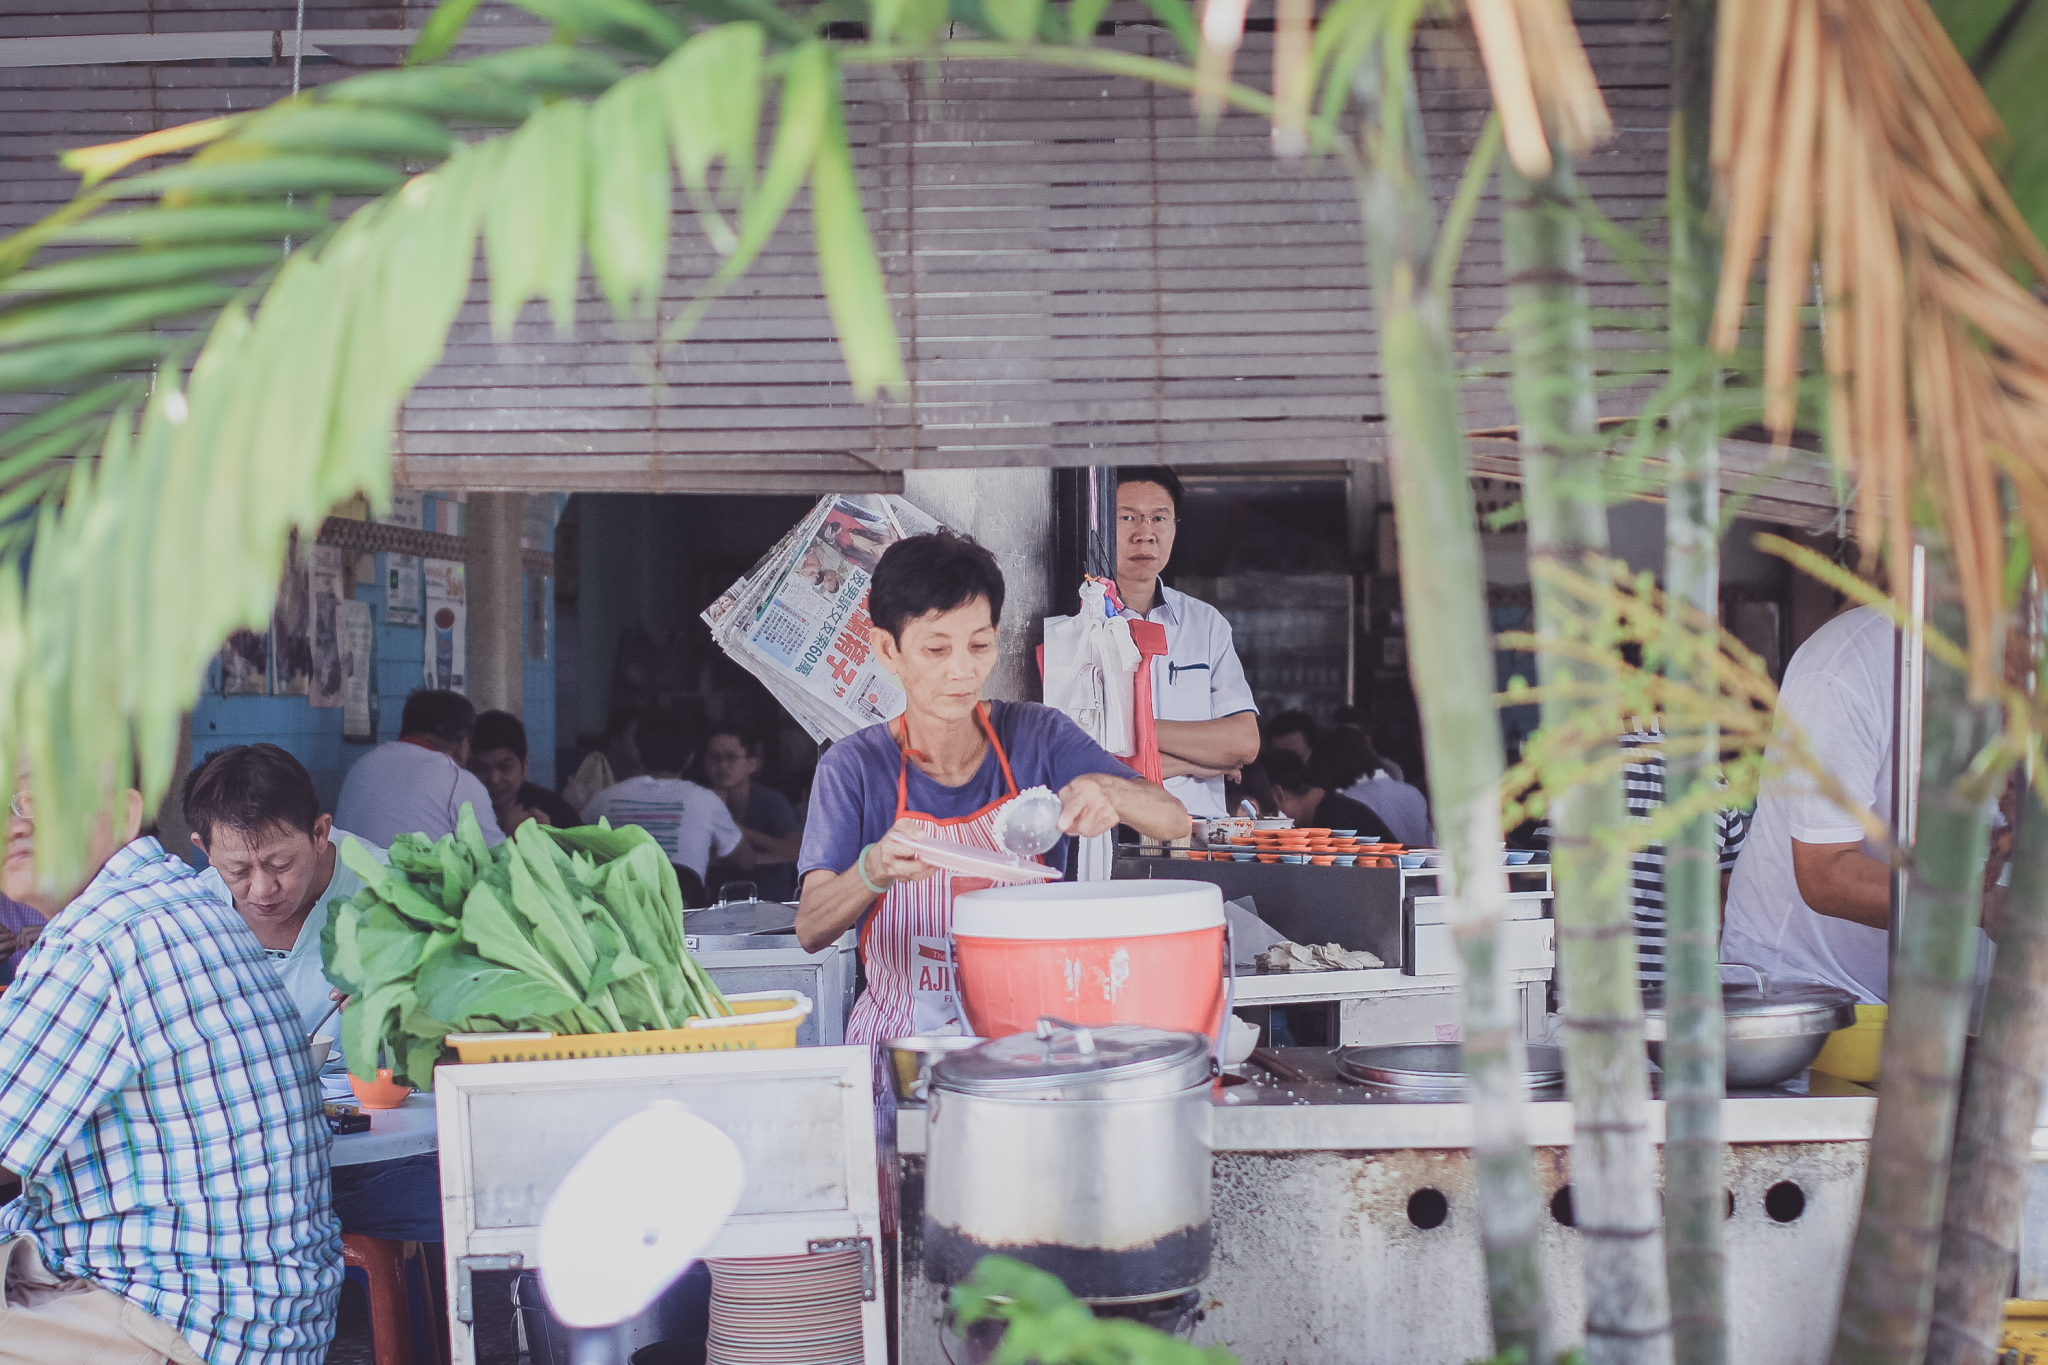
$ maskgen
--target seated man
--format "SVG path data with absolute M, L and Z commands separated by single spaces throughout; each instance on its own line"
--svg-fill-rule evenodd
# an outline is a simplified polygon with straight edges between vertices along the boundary
M 344 779 L 334 812 L 338 824 L 373 846 L 388 848 L 398 834 L 418 832 L 433 840 L 455 831 L 463 803 L 471 804 L 486 843 L 494 846 L 504 840 L 483 784 L 466 769 L 477 715 L 469 699 L 450 690 L 413 690 L 402 709 L 399 739 L 379 745 L 354 762 Z
M 605 817 L 615 826 L 631 824 L 645 828 L 666 850 L 683 883 L 686 904 L 705 904 L 705 876 L 711 857 L 731 854 L 743 837 L 724 802 L 715 793 L 682 777 L 695 757 L 688 721 L 674 712 L 655 712 L 644 717 L 639 723 L 638 750 L 648 772 L 620 782 L 598 793 L 581 812 L 586 824 Z
M 470 744 L 469 768 L 487 789 L 498 826 L 507 836 L 528 819 L 563 828 L 582 824 L 578 810 L 549 789 L 528 780 L 528 741 L 523 721 L 508 712 L 495 710 L 479 714 Z
M 1281 813 L 1292 819 L 1296 826 L 1354 830 L 1361 836 L 1396 842 L 1386 824 L 1371 809 L 1335 790 L 1335 781 L 1288 749 L 1276 749 L 1260 760 L 1271 783 Z
M 244 921 L 193 871 L 139 831 L 143 797 L 134 789 L 93 825 L 85 883 L 72 895 L 47 895 L 34 884 L 32 807 L 26 789 L 16 789 L 0 888 L 49 919 L 0 1002 L 0 1164 L 25 1177 L 24 1197 L 0 1209 L 0 1361 L 12 1365 L 322 1365 L 333 1332 L 342 1268 L 337 1226 L 327 1199 L 330 1140 L 298 1013 Z
M 232 904 L 254 935 L 300 1015 L 301 1030 L 339 1039 L 339 1020 L 328 1020 L 336 996 L 323 971 L 322 936 L 333 900 L 352 898 L 364 883 L 337 855 L 340 841 L 355 837 L 335 829 L 331 817 L 322 813 L 310 773 L 289 753 L 274 745 L 258 744 L 217 751 L 187 777 L 183 802 L 193 841 L 210 862 L 203 876 L 218 897 Z M 407 1241 L 440 1243 L 442 1231 L 437 1155 L 428 1153 L 333 1169 L 333 1204 L 343 1232 Z M 336 1043 L 321 1077 L 329 1099 L 351 1100 L 343 1050 Z M 388 860 L 386 852 L 357 839 L 380 863 Z
M 759 900 L 794 901 L 797 897 L 796 862 L 803 836 L 798 818 L 786 795 L 755 779 L 763 764 L 763 743 L 730 724 L 714 728 L 707 742 L 704 765 L 707 779 L 741 830 L 742 840 L 729 857 L 714 864 L 708 887 L 714 894 L 725 880 L 752 880 Z

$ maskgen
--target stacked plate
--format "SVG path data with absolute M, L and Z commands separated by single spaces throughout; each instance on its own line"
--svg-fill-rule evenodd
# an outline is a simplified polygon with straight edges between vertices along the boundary
M 710 1260 L 713 1288 L 710 1302 L 707 1365 L 863 1365 L 862 1268 L 859 1252 L 847 1251 L 816 1255 Z

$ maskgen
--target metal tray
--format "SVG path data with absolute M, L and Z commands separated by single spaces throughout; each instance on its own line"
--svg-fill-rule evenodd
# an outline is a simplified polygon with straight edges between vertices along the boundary
M 1421 1043 L 1348 1047 L 1337 1052 L 1336 1068 L 1348 1080 L 1389 1090 L 1446 1098 L 1462 1096 L 1465 1086 L 1459 1045 Z M 1532 1092 L 1560 1089 L 1564 1083 L 1564 1056 L 1561 1047 L 1534 1044 L 1527 1048 L 1526 1088 Z

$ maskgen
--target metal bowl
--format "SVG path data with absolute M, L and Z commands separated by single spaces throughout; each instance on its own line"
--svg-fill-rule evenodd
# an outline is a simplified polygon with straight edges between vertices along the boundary
M 1811 982 L 1771 982 L 1764 973 L 1747 967 L 1757 975 L 1756 983 L 1724 983 L 1725 1075 L 1729 1089 L 1769 1088 L 1784 1083 L 1809 1068 L 1833 1031 L 1854 1024 L 1856 997 L 1845 991 Z M 1651 1059 L 1661 1065 L 1666 1023 L 1661 997 L 1653 993 L 1645 998 L 1645 1033 Z
M 1349 1047 L 1338 1052 L 1336 1065 L 1340 1074 L 1350 1080 L 1418 1098 L 1436 1100 L 1461 1100 L 1465 1093 L 1461 1048 L 1456 1044 L 1397 1044 Z M 1559 1088 L 1564 1084 L 1564 1059 L 1561 1047 L 1534 1045 L 1527 1047 L 1526 1089 L 1532 1093 Z
M 979 1037 L 956 1035 L 918 1035 L 891 1040 L 886 1044 L 892 1088 L 899 1104 L 922 1105 L 927 1099 L 933 1066 L 946 1055 L 980 1046 L 988 1040 Z

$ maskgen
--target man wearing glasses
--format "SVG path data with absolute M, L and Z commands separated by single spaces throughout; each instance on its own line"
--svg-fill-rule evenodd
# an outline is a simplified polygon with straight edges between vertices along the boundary
M 1178 476 L 1165 466 L 1138 466 L 1117 470 L 1118 559 L 1117 588 L 1127 616 L 1164 625 L 1168 652 L 1151 663 L 1153 708 L 1166 788 L 1198 819 L 1225 816 L 1225 780 L 1259 755 L 1257 709 L 1232 642 L 1230 623 L 1216 608 L 1158 581 L 1171 558 L 1183 493 Z

